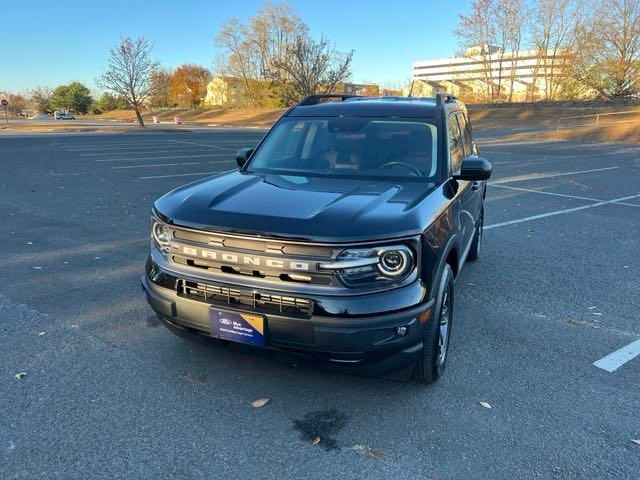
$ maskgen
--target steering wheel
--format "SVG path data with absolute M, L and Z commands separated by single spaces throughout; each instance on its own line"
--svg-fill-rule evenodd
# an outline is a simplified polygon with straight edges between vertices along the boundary
M 384 164 L 379 167 L 381 169 L 386 169 L 398 166 L 404 167 L 409 170 L 417 176 L 423 176 L 422 172 L 416 167 L 410 164 L 404 162 L 398 161 L 391 161 L 393 162 L 388 162 Z

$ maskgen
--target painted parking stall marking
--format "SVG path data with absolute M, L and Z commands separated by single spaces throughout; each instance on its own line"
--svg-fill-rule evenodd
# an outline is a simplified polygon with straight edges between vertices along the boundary
M 144 176 L 138 178 L 142 180 L 147 180 L 167 178 L 181 177 L 196 176 L 207 176 L 217 174 L 222 172 L 219 171 L 214 171 L 210 172 L 197 172 L 193 173 L 173 174 L 166 175 Z
M 581 200 L 585 200 L 589 201 L 598 202 L 602 201 L 602 199 L 597 199 L 589 197 L 576 196 L 572 195 L 564 194 L 553 192 L 548 192 L 541 190 L 530 189 L 519 187 L 515 187 L 499 184 L 489 184 L 489 186 L 496 188 L 500 188 L 531 193 L 541 194 L 566 198 Z
M 183 158 L 191 158 L 204 157 L 221 156 L 217 155 L 208 153 L 209 154 L 197 154 L 181 155 L 161 156 L 139 157 L 134 157 L 122 159 L 118 158 L 116 159 L 99 159 L 95 161 L 97 162 L 127 161 L 152 160 L 162 159 Z M 226 153 L 224 156 L 228 156 Z
M 109 170 L 123 176 L 141 169 L 150 171 L 147 175 L 130 177 L 139 181 L 176 178 L 203 177 L 213 175 L 229 169 L 231 164 L 234 164 L 233 154 L 237 149 L 237 145 L 253 145 L 259 141 L 259 137 L 243 140 L 239 138 L 228 138 L 224 135 L 226 139 L 200 142 L 196 138 L 192 139 L 159 138 L 155 140 L 143 140 L 133 139 L 129 141 L 94 141 L 86 143 L 76 142 L 56 142 L 51 145 L 65 151 L 77 158 L 94 162 L 96 166 L 101 165 L 109 166 Z M 214 171 L 202 172 L 203 164 L 211 165 Z M 198 171 L 190 171 L 199 167 Z
M 117 170 L 130 169 L 141 168 L 162 167 L 179 166 L 194 165 L 198 165 L 202 162 L 184 162 L 182 163 L 169 163 L 151 164 L 133 165 L 129 165 L 112 167 L 112 169 Z
M 605 205 L 615 204 L 627 200 L 638 198 L 640 198 L 640 194 L 626 196 L 611 200 L 598 202 L 588 205 L 566 209 L 558 210 L 554 211 L 513 220 L 498 223 L 486 226 L 483 228 L 486 230 L 502 227 L 540 219 L 558 215 L 570 213 L 593 208 Z
M 610 373 L 615 371 L 626 363 L 632 360 L 637 356 L 640 355 L 640 339 L 639 339 L 600 359 L 593 363 L 593 365 Z
M 540 179 L 553 178 L 557 177 L 574 175 L 579 174 L 599 172 L 617 169 L 621 167 L 616 166 L 607 167 L 587 170 L 568 172 L 564 172 L 549 174 L 539 174 L 523 175 L 511 177 L 504 178 L 500 179 L 490 182 L 490 185 L 495 185 L 503 183 L 509 183 L 514 182 Z
M 210 148 L 224 150 L 231 150 L 231 148 L 214 145 L 204 144 L 200 143 L 183 141 L 175 140 L 169 140 L 169 141 L 182 144 L 189 145 L 195 145 L 197 146 Z

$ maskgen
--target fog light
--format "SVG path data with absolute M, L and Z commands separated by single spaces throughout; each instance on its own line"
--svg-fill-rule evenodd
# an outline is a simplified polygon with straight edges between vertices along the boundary
M 408 330 L 408 327 L 404 326 L 400 326 L 402 327 L 396 327 L 396 333 L 397 335 L 402 337 L 406 335 Z

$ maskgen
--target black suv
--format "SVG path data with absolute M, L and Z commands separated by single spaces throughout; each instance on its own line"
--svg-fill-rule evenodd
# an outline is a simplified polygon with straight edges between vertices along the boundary
M 484 198 L 492 164 L 478 156 L 465 106 L 451 95 L 439 94 L 434 98 L 358 97 L 343 95 L 311 96 L 286 112 L 256 147 L 243 149 L 235 156 L 239 167 L 173 190 L 155 202 L 151 224 L 151 249 L 142 283 L 149 303 L 174 334 L 194 333 L 317 358 L 351 371 L 386 375 L 398 370 L 410 371 L 417 380 L 431 384 L 441 376 L 445 366 L 454 311 L 454 280 L 467 260 L 478 259 L 482 238 Z

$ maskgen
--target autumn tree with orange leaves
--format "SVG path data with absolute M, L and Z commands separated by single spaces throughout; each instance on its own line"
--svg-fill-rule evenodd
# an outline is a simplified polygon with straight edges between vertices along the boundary
M 197 108 L 203 101 L 207 91 L 207 85 L 211 78 L 211 74 L 206 68 L 192 64 L 186 64 L 177 68 L 171 78 L 169 86 L 169 91 L 172 101 L 180 106 L 193 108 Z

